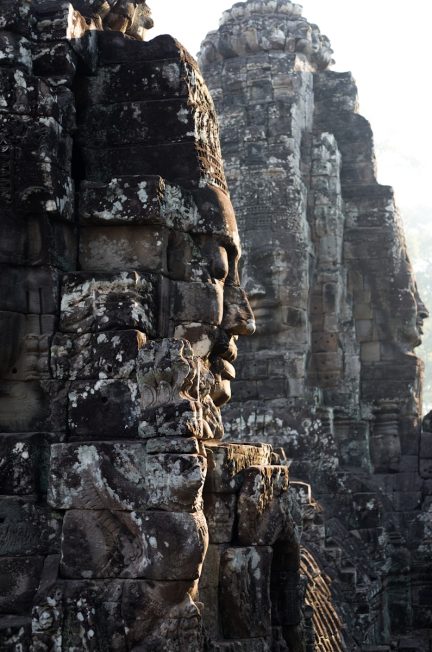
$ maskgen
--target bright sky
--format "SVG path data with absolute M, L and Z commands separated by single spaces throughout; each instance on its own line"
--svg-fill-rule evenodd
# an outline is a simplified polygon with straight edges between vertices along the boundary
M 402 211 L 419 212 L 431 230 L 432 202 L 430 187 L 432 180 L 432 133 L 429 128 L 432 94 L 430 78 L 432 8 L 429 0 L 413 0 L 407 4 L 404 0 L 303 0 L 303 15 L 311 22 L 317 23 L 320 28 L 331 40 L 336 61 L 335 71 L 351 70 L 357 81 L 360 94 L 360 111 L 372 124 L 377 149 L 379 182 L 395 186 L 398 202 Z M 155 21 L 155 28 L 150 34 L 170 33 L 183 43 L 193 55 L 197 53 L 200 43 L 207 32 L 217 28 L 221 14 L 234 3 L 228 0 L 149 0 Z

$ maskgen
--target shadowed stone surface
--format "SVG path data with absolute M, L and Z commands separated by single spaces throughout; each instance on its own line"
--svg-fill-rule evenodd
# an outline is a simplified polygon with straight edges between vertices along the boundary
M 272 629 L 272 610 L 284 600 L 282 584 L 271 595 L 273 547 L 285 544 L 298 551 L 301 524 L 285 461 L 267 445 L 220 444 L 224 431 L 219 408 L 230 399 L 238 337 L 255 332 L 255 319 L 239 278 L 240 243 L 233 208 L 227 191 L 214 104 L 195 61 L 175 39 L 166 35 L 144 43 L 142 39 L 153 23 L 144 0 L 34 0 L 18 3 L 6 0 L 0 6 L 0 199 L 3 230 L 0 245 L 0 319 L 3 337 L 0 358 L 0 649 L 26 651 L 201 652 L 205 650 L 285 650 L 291 628 L 303 628 L 303 593 L 297 589 L 289 595 L 298 619 Z M 249 528 L 242 516 L 240 544 L 239 505 L 244 502 L 254 519 Z M 289 570 L 299 579 L 299 555 L 293 554 Z M 257 492 L 251 486 L 253 472 L 263 480 Z

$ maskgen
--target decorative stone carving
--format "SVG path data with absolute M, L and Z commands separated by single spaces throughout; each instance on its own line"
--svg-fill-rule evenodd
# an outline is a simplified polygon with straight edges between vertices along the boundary
M 2 389 L 0 396 L 0 568 L 0 647 L 28 650 L 163 650 L 177 652 L 240 648 L 269 650 L 277 637 L 282 646 L 287 633 L 272 634 L 270 601 L 272 544 L 296 529 L 286 467 L 268 445 L 220 445 L 223 429 L 220 408 L 230 399 L 238 337 L 255 332 L 254 316 L 239 277 L 240 244 L 234 211 L 227 191 L 214 106 L 196 62 L 174 38 L 165 35 L 147 43 L 142 40 L 152 22 L 145 1 L 103 0 L 34 0 L 18 5 L 7 0 L 0 9 L 0 77 L 4 98 L 0 111 L 0 199 L 5 236 L 0 241 L 0 319 L 5 332 L 0 358 Z M 224 572 L 210 577 L 208 603 L 201 605 L 199 580 L 212 574 L 212 556 L 207 556 L 209 542 L 221 541 L 239 563 L 230 565 L 225 550 L 217 550 Z M 239 547 L 238 505 L 242 500 L 256 517 L 249 531 L 243 518 L 240 530 L 249 547 Z M 247 480 L 254 471 L 265 480 L 263 491 L 254 494 Z M 236 602 L 243 617 L 237 628 L 229 613 Z M 262 593 L 258 605 L 252 601 L 255 587 Z M 263 614 L 264 623 L 252 623 L 251 618 Z M 295 608 L 302 611 L 301 596 Z

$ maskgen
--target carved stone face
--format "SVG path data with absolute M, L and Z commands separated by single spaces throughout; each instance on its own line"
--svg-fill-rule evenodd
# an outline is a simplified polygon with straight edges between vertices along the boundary
M 233 363 L 237 356 L 236 339 L 242 335 L 252 335 L 255 331 L 255 323 L 253 314 L 244 290 L 240 286 L 238 268 L 240 249 L 234 212 L 229 198 L 217 188 L 208 187 L 203 191 L 198 191 L 196 199 L 200 222 L 206 227 L 206 232 L 187 235 L 175 234 L 168 249 L 168 270 L 170 275 L 182 280 L 173 281 L 174 295 L 171 299 L 171 334 L 175 337 L 188 339 L 192 346 L 195 354 L 204 360 L 215 377 L 216 382 L 211 397 L 216 405 L 221 406 L 231 398 L 230 381 L 235 378 Z M 183 309 L 186 319 L 182 319 Z

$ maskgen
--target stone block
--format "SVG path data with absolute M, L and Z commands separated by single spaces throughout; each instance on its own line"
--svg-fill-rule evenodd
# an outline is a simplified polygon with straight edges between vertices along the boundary
M 0 10 L 0 19 L 1 29 L 13 32 L 18 34 L 29 35 L 30 5 L 18 6 L 14 0 L 3 0 Z
M 362 362 L 367 363 L 372 363 L 379 362 L 381 358 L 381 348 L 379 342 L 362 342 L 361 345 L 361 350 L 360 357 Z
M 357 338 L 359 342 L 370 342 L 374 335 L 375 335 L 374 330 L 374 323 L 372 319 L 356 319 L 355 324 Z
M 0 375 L 4 380 L 17 381 L 23 381 L 43 379 L 48 381 L 51 377 L 49 363 L 50 340 L 55 329 L 56 324 L 55 315 L 35 315 L 2 311 L 0 315 L 0 327 L 3 337 L 3 345 L 0 354 Z
M 5 230 L 1 241 L 0 252 L 0 264 L 31 266 L 51 266 L 67 272 L 76 266 L 77 243 L 76 235 L 72 225 L 54 221 L 45 216 L 18 216 L 10 211 L 2 210 L 2 221 Z
M 208 547 L 199 582 L 199 600 L 203 606 L 202 616 L 205 629 L 208 635 L 212 639 L 216 639 L 220 637 L 219 607 L 219 582 L 220 564 L 221 556 L 227 546 L 217 545 L 210 543 Z
M 223 286 L 221 283 L 208 283 L 173 281 L 171 283 L 171 307 L 170 314 L 175 316 L 176 323 L 185 322 L 192 322 L 209 324 L 217 326 L 221 324 L 223 316 L 223 301 L 224 297 Z
M 21 616 L 6 615 L 4 616 L 0 616 L 0 649 L 7 651 L 8 650 L 25 650 L 29 649 L 31 634 L 31 617 Z
M 220 494 L 208 493 L 204 495 L 204 511 L 208 526 L 209 532 L 209 540 L 211 544 L 231 543 L 233 536 L 234 523 L 236 515 L 237 497 L 232 494 Z
M 428 459 L 420 459 L 419 464 L 419 471 L 422 478 L 428 479 L 432 478 L 432 460 Z
M 78 440 L 89 439 L 132 438 L 138 436 L 138 429 L 140 413 L 140 408 L 137 383 L 133 380 L 100 380 L 96 381 L 71 381 L 68 396 L 68 430 L 71 437 Z
M 113 274 L 77 272 L 64 277 L 62 295 L 60 323 L 60 330 L 64 332 L 74 332 L 80 334 L 88 332 L 94 332 L 135 329 L 151 335 L 155 335 L 156 321 L 156 303 L 157 281 L 152 275 L 142 275 L 133 272 L 127 273 Z
M 249 466 L 268 465 L 271 461 L 271 446 L 265 444 L 257 445 L 225 444 L 212 445 L 210 443 L 205 445 L 207 457 L 207 474 L 205 488 L 206 493 L 237 493 L 243 481 L 244 472 Z
M 88 509 L 122 511 L 131 511 L 149 509 L 182 512 L 193 512 L 202 508 L 202 493 L 205 476 L 205 459 L 198 455 L 176 454 L 147 454 L 145 443 L 121 443 L 99 442 L 91 444 L 62 444 L 54 445 L 51 450 L 51 470 L 48 497 L 49 504 L 58 509 Z
M 38 43 L 34 48 L 33 57 L 33 70 L 35 74 L 42 77 L 60 76 L 68 82 L 72 82 L 77 69 L 77 57 L 69 42 L 63 40 L 59 42 Z
M 420 436 L 420 458 L 427 460 L 432 460 L 432 433 L 426 432 L 422 432 Z
M 137 377 L 142 411 L 140 416 L 139 435 L 144 438 L 151 438 L 159 436 L 180 436 L 201 438 L 203 434 L 203 406 L 207 397 L 203 397 L 202 404 L 198 399 L 205 384 L 206 370 L 198 366 L 199 362 L 194 356 L 190 344 L 184 340 L 166 338 L 160 341 L 152 341 L 140 350 L 137 363 Z M 200 381 L 203 385 L 199 386 Z
M 51 115 L 55 110 L 54 106 L 55 97 L 49 89 L 48 85 L 36 77 L 22 72 L 3 68 L 0 72 L 0 84 L 2 88 L 2 92 L 3 102 L 0 108 L 0 113 L 10 113 L 26 115 L 34 115 L 40 112 L 46 115 Z
M 202 634 L 200 613 L 193 600 L 197 586 L 190 582 L 155 582 L 131 581 L 124 584 L 122 600 L 122 609 L 127 635 L 128 649 L 141 649 L 155 650 L 171 649 L 179 652 L 185 650 L 201 650 L 204 646 Z
M 254 466 L 244 470 L 244 479 L 239 495 L 237 509 L 237 534 L 240 545 L 246 546 L 255 545 L 271 545 L 282 536 L 286 540 L 295 538 L 294 527 L 291 514 L 291 501 L 289 491 L 288 467 L 284 466 Z
M 96 225 L 94 226 L 81 226 L 80 231 L 80 237 L 79 258 L 81 269 L 96 272 L 119 272 L 132 271 L 161 273 L 165 271 L 166 263 L 167 232 L 159 227 L 148 225 L 132 225 L 122 226 Z
M 26 73 L 30 73 L 32 68 L 31 55 L 31 49 L 29 40 L 12 32 L 4 31 L 0 31 L 0 67 L 11 67 L 20 69 Z
M 392 496 L 392 500 L 395 510 L 401 512 L 405 512 L 417 510 L 421 507 L 422 503 L 422 493 L 419 491 L 395 491 Z
M 0 495 L 20 496 L 36 494 L 39 488 L 38 483 L 38 472 L 37 470 L 39 458 L 38 452 L 39 438 L 37 434 L 2 434 L 0 437 Z
M 106 67 L 100 69 L 97 76 L 84 78 L 81 100 L 86 106 L 97 104 L 103 104 L 115 97 L 120 102 L 133 102 L 147 100 L 153 97 L 159 99 L 181 97 L 187 96 L 189 91 L 180 61 L 174 58 L 169 58 L 153 61 L 141 61 L 131 60 L 124 64 Z
M 60 273 L 57 269 L 50 267 L 19 267 L 1 265 L 0 270 L 0 310 L 5 311 L 34 314 L 57 314 L 60 297 Z
M 168 438 L 156 438 L 147 440 L 146 445 L 147 454 L 164 453 L 198 454 L 202 454 L 202 445 L 194 438 L 170 437 Z
M 66 399 L 67 387 L 58 381 L 42 380 L 25 382 L 3 381 L 0 386 L 0 432 L 6 433 L 27 432 L 64 432 L 66 428 L 67 417 L 66 412 Z
M 248 547 L 244 548 L 229 548 L 222 554 L 220 570 L 220 606 L 222 630 L 225 638 L 234 639 L 267 637 L 271 635 L 270 573 L 272 558 L 272 549 L 268 547 Z
M 144 143 L 149 144 L 162 144 L 184 142 L 194 142 L 197 137 L 195 126 L 198 114 L 194 109 L 189 98 L 173 98 L 160 100 L 155 98 L 151 101 L 143 101 L 106 103 L 88 107 L 80 119 L 78 137 L 83 145 L 92 147 L 121 146 L 128 144 Z M 123 127 L 127 123 L 127 130 Z
M 337 333 L 325 332 L 312 333 L 312 350 L 316 353 L 337 353 L 339 346 L 339 339 Z
M 30 612 L 33 598 L 39 585 L 43 564 L 43 557 L 31 556 L 33 557 L 0 557 L 0 614 L 23 614 Z
M 62 577 L 72 579 L 138 578 L 161 581 L 190 580 L 198 579 L 208 543 L 208 534 L 206 522 L 203 513 L 135 512 L 80 510 L 71 510 L 66 513 L 63 526 L 61 562 L 60 566 Z M 81 554 L 75 554 L 78 548 Z
M 157 225 L 162 226 L 166 224 L 163 200 L 166 187 L 161 177 L 155 176 L 146 177 L 138 176 L 121 177 L 112 179 L 106 184 L 85 181 L 80 185 L 79 208 L 80 223 L 84 225 L 94 224 L 103 225 Z
M 113 147 L 101 149 L 82 148 L 83 159 L 86 179 L 90 181 L 106 183 L 113 178 L 132 175 L 149 176 L 156 173 L 162 177 L 180 185 L 189 186 L 194 183 L 197 187 L 202 174 L 198 153 L 194 142 L 166 144 L 160 147 L 139 143 L 130 145 L 126 148 L 118 147 Z
M 0 498 L 0 556 L 7 556 L 12 557 L 33 555 L 37 556 L 51 554 L 58 551 L 60 547 L 60 540 L 62 519 L 60 514 L 53 512 L 50 508 L 39 504 L 33 499 L 27 499 L 10 497 Z
M 129 379 L 135 374 L 138 351 L 146 342 L 146 336 L 138 330 L 119 330 L 96 334 L 90 333 L 83 335 L 66 334 L 56 333 L 52 341 L 50 362 L 53 376 L 58 379 L 79 380 L 102 379 Z
M 341 350 L 336 352 L 316 353 L 313 354 L 313 360 L 319 373 L 325 374 L 329 372 L 338 372 L 340 373 L 343 369 L 343 355 Z

